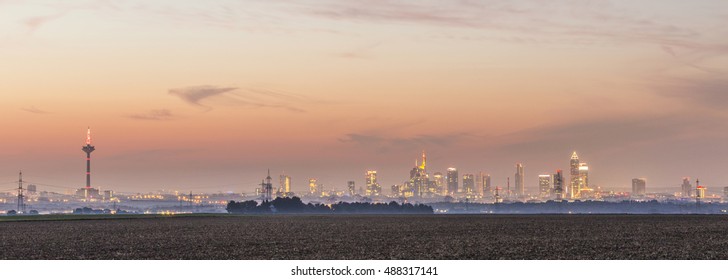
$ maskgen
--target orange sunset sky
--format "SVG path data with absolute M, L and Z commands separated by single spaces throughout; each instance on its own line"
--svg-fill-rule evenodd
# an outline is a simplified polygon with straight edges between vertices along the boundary
M 422 149 L 428 152 L 428 172 L 444 171 L 452 165 L 464 173 L 490 172 L 494 184 L 503 186 L 519 161 L 525 165 L 527 191 L 536 192 L 537 175 L 567 168 L 572 150 L 590 165 L 590 182 L 608 189 L 628 190 L 632 178 L 646 176 L 648 189 L 671 188 L 678 192 L 682 176 L 698 178 L 714 193 L 728 185 L 728 2 L 722 1 L 261 1 L 30 1 L 0 0 L 0 144 L 0 189 L 11 189 L 20 169 L 30 181 L 56 186 L 49 191 L 81 187 L 85 182 L 84 142 L 87 125 L 91 127 L 96 150 L 92 155 L 92 186 L 119 191 L 143 192 L 164 189 L 252 192 L 270 167 L 274 178 L 283 171 L 291 176 L 294 192 L 305 192 L 308 178 L 315 177 L 328 188 L 343 189 L 349 179 L 363 187 L 365 170 L 376 170 L 386 194 L 390 185 L 404 182 Z

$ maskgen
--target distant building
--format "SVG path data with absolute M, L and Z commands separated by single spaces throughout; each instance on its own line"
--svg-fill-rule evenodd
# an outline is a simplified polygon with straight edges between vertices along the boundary
M 291 180 L 290 176 L 283 174 L 279 176 L 279 192 L 283 192 L 285 197 L 287 194 L 291 193 Z
M 463 189 L 466 195 L 472 195 L 475 191 L 475 179 L 473 174 L 464 174 L 463 177 Z
M 521 196 L 525 195 L 524 176 L 525 176 L 524 171 L 523 165 L 519 162 L 517 165 L 516 163 L 515 183 L 515 195 L 517 196 Z
M 105 190 L 104 193 L 104 199 L 107 200 L 108 200 L 114 197 L 114 192 L 111 190 Z
M 553 193 L 556 198 L 556 200 L 563 200 L 564 198 L 564 192 L 563 177 L 562 170 L 557 170 L 555 175 L 554 173 L 553 178 Z
M 355 181 L 348 181 L 347 184 L 348 188 L 349 196 L 354 196 L 358 193 L 356 193 Z
M 377 171 L 371 170 L 366 172 L 366 195 L 369 196 L 379 196 L 381 193 L 381 186 L 378 184 L 377 179 Z
M 552 178 L 553 176 L 549 174 L 543 174 L 538 176 L 539 182 L 539 193 L 541 198 L 547 198 L 551 196 L 553 192 L 552 187 Z
M 393 185 L 389 188 L 391 188 L 391 195 L 395 197 L 402 196 L 402 193 L 399 185 Z
M 646 192 L 646 179 L 644 178 L 636 178 L 632 180 L 632 196 L 644 196 Z
M 483 181 L 485 181 L 485 188 L 484 192 L 487 194 L 492 193 L 493 191 L 493 185 L 490 184 L 490 174 L 485 174 L 484 178 L 483 176 Z
M 76 190 L 76 196 L 81 198 L 88 199 L 96 199 L 101 198 L 99 189 L 95 188 L 81 188 Z
M 485 195 L 489 194 L 490 179 L 490 175 L 487 174 L 483 172 L 479 172 L 479 173 L 476 177 L 476 188 L 475 192 L 476 192 L 481 195 Z
M 697 186 L 696 190 L 696 194 L 697 198 L 705 198 L 706 187 L 702 186 Z
M 453 195 L 457 193 L 458 191 L 458 172 L 456 168 L 451 167 L 447 169 L 447 174 L 446 178 L 447 182 L 447 191 L 449 195 Z
M 410 187 L 413 193 L 418 197 L 422 197 L 427 195 L 429 191 L 429 176 L 426 170 L 426 155 L 424 151 L 422 153 L 422 161 L 418 164 L 417 160 L 415 160 L 415 166 L 410 172 L 410 179 L 407 183 Z
M 724 187 L 724 191 L 723 194 L 724 200 L 728 200 L 728 186 L 726 187 Z
M 37 188 L 36 185 L 32 184 L 31 184 L 27 186 L 27 192 L 30 194 L 35 194 L 37 192 Z
M 589 168 L 587 164 L 588 163 L 580 163 L 579 166 L 579 174 L 580 178 L 579 191 L 580 196 L 583 191 L 590 191 L 589 184 Z
M 321 192 L 318 185 L 317 180 L 316 178 L 310 178 L 309 181 L 309 194 L 312 195 L 319 196 Z
M 433 182 L 436 188 L 436 192 L 440 194 L 442 194 L 446 192 L 446 188 L 444 188 L 444 178 L 442 173 L 440 172 L 435 172 L 433 176 Z
M 681 187 L 681 191 L 682 197 L 689 198 L 692 196 L 692 192 L 693 188 L 689 177 L 683 177 L 683 181 Z
M 579 197 L 580 182 L 579 167 L 579 158 L 575 150 L 571 156 L 570 163 L 570 178 L 569 193 L 569 197 L 573 199 Z

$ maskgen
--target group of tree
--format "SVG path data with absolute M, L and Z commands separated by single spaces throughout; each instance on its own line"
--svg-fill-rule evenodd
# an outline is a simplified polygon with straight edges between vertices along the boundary
M 433 214 L 432 207 L 422 204 L 413 205 L 408 203 L 403 204 L 399 204 L 395 202 L 383 203 L 355 202 L 357 203 L 340 202 L 328 205 L 322 204 L 303 203 L 299 197 L 280 197 L 270 201 L 264 201 L 260 203 L 251 200 L 239 202 L 231 201 L 228 204 L 226 209 L 229 213 L 246 214 L 285 213 L 305 213 L 328 214 Z

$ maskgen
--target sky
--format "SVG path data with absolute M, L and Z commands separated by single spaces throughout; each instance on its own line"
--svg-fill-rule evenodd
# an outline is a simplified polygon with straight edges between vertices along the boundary
M 536 192 L 538 175 L 567 169 L 572 150 L 590 165 L 590 183 L 603 189 L 630 190 L 632 178 L 646 177 L 648 190 L 679 190 L 682 176 L 697 178 L 715 194 L 728 185 L 728 41 L 728 1 L 406 1 L 402 0 L 218 1 L 0 1 L 0 128 L 3 132 L 0 153 L 0 189 L 12 188 L 19 170 L 40 188 L 58 192 L 85 186 L 85 156 L 81 150 L 89 126 L 96 150 L 92 155 L 92 186 L 119 191 L 144 192 L 166 189 L 252 193 L 269 168 L 274 178 L 282 172 L 291 176 L 293 192 L 306 192 L 308 178 L 316 178 L 327 188 L 344 189 L 349 179 L 363 187 L 366 170 L 377 170 L 383 190 L 405 181 L 423 149 L 427 151 L 429 173 L 456 166 L 461 174 L 484 172 L 491 174 L 494 185 L 504 186 L 520 161 L 525 167 L 527 192 Z

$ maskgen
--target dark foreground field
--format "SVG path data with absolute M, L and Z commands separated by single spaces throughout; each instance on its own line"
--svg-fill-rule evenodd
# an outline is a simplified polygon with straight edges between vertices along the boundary
M 163 217 L 116 219 L 50 221 L 0 221 L 0 259 L 7 259 L 728 259 L 728 216 L 683 216 L 650 215 L 628 216 L 596 215 L 500 216 L 466 215 L 360 216 L 336 215 L 316 216 L 249 216 Z

